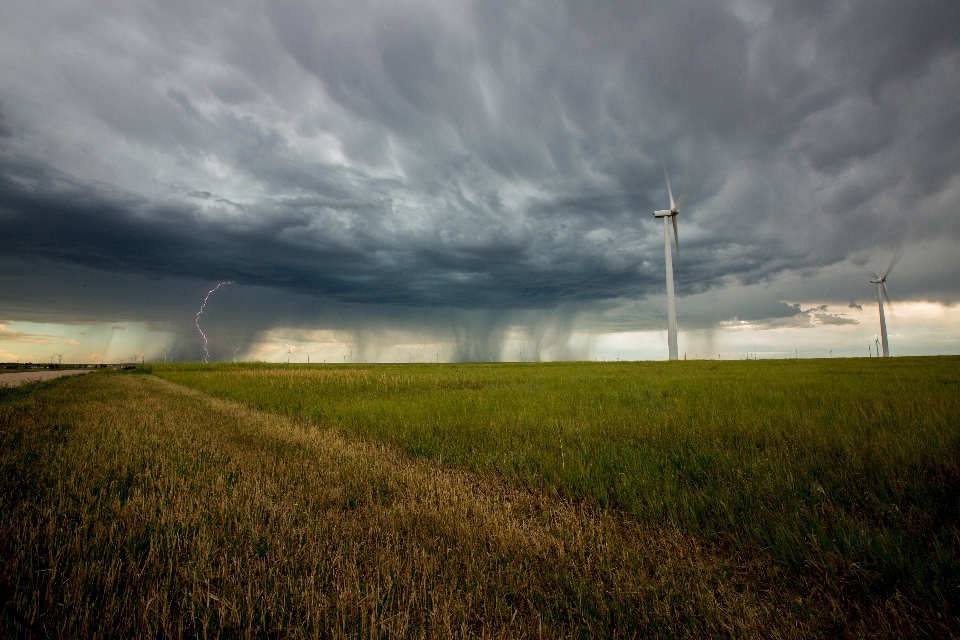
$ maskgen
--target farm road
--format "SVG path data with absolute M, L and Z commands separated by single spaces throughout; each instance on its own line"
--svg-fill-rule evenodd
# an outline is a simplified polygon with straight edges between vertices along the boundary
M 0 386 L 17 386 L 25 383 L 51 379 L 62 376 L 90 373 L 92 370 L 74 370 L 50 371 L 52 370 L 23 372 L 0 374 Z

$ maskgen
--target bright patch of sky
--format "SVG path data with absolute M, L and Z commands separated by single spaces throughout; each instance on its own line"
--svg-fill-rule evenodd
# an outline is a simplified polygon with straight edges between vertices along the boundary
M 879 325 L 877 305 L 858 307 L 826 305 L 825 313 L 847 321 L 818 321 L 815 313 L 785 326 L 763 326 L 747 323 L 730 323 L 723 327 L 679 331 L 680 358 L 705 359 L 867 357 L 876 353 Z M 460 360 L 458 345 L 448 340 L 431 340 L 429 335 L 412 336 L 399 332 L 373 335 L 336 330 L 274 329 L 261 334 L 251 345 L 225 349 L 222 360 L 309 363 L 360 363 L 447 362 Z M 0 326 L 0 361 L 47 362 L 61 354 L 65 363 L 134 362 L 134 358 L 158 363 L 173 356 L 163 350 L 175 344 L 176 332 L 151 330 L 145 323 L 78 325 L 33 323 L 11 323 Z M 576 330 L 560 335 L 532 335 L 520 328 L 508 329 L 485 358 L 473 357 L 473 361 L 660 360 L 666 356 L 666 334 L 662 331 L 628 331 L 605 333 L 584 333 Z M 891 356 L 960 355 L 960 307 L 919 301 L 898 304 L 887 317 Z M 801 309 L 823 310 L 823 303 L 803 303 Z M 218 336 L 211 332 L 211 343 L 218 341 Z M 186 360 L 200 360 L 200 350 L 195 357 Z
M 83 325 L 14 322 L 0 326 L 0 361 L 44 363 L 57 362 L 76 364 L 120 363 L 146 360 L 151 361 L 163 360 L 163 349 L 172 343 L 173 337 L 170 333 L 152 330 L 143 323 L 118 323 Z

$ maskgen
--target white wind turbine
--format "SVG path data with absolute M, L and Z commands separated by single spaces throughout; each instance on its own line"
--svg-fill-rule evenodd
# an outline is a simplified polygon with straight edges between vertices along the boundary
M 664 166 L 664 172 L 670 200 L 670 210 L 659 210 L 652 213 L 655 217 L 663 219 L 666 278 L 667 311 L 668 319 L 668 344 L 669 360 L 678 360 L 677 328 L 673 272 L 673 264 L 668 219 L 672 220 L 673 233 L 677 251 L 677 263 L 679 269 L 680 259 L 676 217 L 679 213 L 679 207 L 674 200 L 666 168 Z
M 882 357 L 889 357 L 889 349 L 886 324 L 884 311 L 883 300 L 886 299 L 888 305 L 892 306 L 892 304 L 886 290 L 885 283 L 888 276 L 900 258 L 902 254 L 899 247 L 894 254 L 887 269 L 882 277 L 878 276 L 874 273 L 875 278 L 869 281 L 877 285 L 877 289 L 880 324 L 880 335 L 882 347 Z M 878 345 L 878 356 L 879 350 L 880 345 Z

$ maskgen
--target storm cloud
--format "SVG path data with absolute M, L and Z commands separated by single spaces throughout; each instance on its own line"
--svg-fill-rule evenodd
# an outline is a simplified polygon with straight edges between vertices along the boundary
M 906 278 L 894 286 L 900 298 L 957 302 L 960 285 L 945 275 L 960 269 L 960 23 L 955 2 L 604 2 L 278 2 L 39 2 L 0 8 L 0 250 L 7 261 L 38 261 L 48 266 L 17 274 L 2 290 L 4 316 L 53 318 L 70 304 L 89 309 L 90 290 L 65 289 L 55 305 L 30 291 L 54 288 L 65 272 L 80 268 L 108 292 L 106 281 L 140 278 L 153 297 L 176 287 L 230 279 L 265 299 L 284 291 L 286 312 L 258 308 L 237 331 L 248 339 L 278 323 L 306 328 L 333 317 L 320 309 L 353 309 L 337 322 L 364 335 L 427 323 L 459 345 L 458 359 L 482 359 L 496 353 L 506 327 L 522 324 L 533 342 L 556 343 L 587 312 L 598 327 L 618 324 L 616 306 L 663 293 L 663 236 L 651 212 L 667 205 L 663 166 L 684 198 L 679 222 L 681 259 L 677 285 L 681 297 L 728 292 L 730 302 L 681 314 L 681 326 L 705 328 L 733 320 L 790 318 L 794 324 L 847 322 L 825 310 L 794 308 L 802 287 L 765 300 L 745 299 L 736 292 L 780 278 L 814 278 L 834 300 L 869 299 L 830 275 L 880 265 L 902 244 Z M 99 321 L 120 321 L 135 313 L 118 300 L 101 300 Z M 137 307 L 156 322 L 171 322 L 157 303 Z M 661 318 L 636 313 L 629 328 L 650 328 Z

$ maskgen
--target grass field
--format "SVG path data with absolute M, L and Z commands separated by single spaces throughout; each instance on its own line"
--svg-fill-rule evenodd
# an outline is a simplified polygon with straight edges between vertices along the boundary
M 2 539 L 6 630 L 32 627 L 49 635 L 196 633 L 246 630 L 261 635 L 515 636 L 614 635 L 692 636 L 953 635 L 960 633 L 960 358 L 816 361 L 320 366 L 252 365 L 153 365 L 151 375 L 99 374 L 2 393 Z M 146 595 L 130 591 L 139 582 L 151 585 Z

